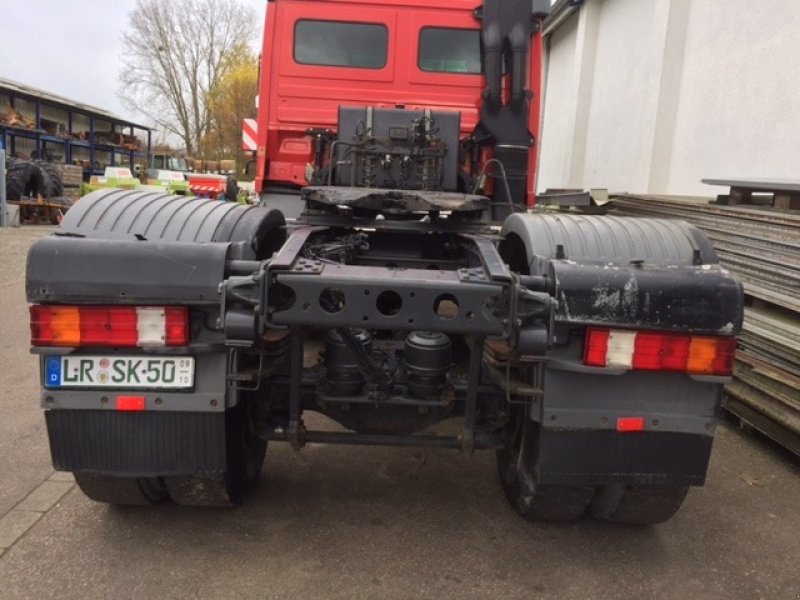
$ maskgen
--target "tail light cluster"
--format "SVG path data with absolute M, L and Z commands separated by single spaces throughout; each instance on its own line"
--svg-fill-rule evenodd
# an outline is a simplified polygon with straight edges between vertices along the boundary
M 635 370 L 666 371 L 686 372 L 696 374 L 727 376 L 732 373 L 736 344 L 736 339 L 732 337 L 701 336 L 659 332 L 622 330 L 598 328 L 587 329 L 584 351 L 584 364 L 590 366 L 623 368 Z
M 52 346 L 75 347 L 85 346 L 106 347 L 130 347 L 185 346 L 189 341 L 189 328 L 188 309 L 184 307 L 151 307 L 87 306 L 35 305 L 30 307 L 31 327 L 31 343 L 35 346 Z

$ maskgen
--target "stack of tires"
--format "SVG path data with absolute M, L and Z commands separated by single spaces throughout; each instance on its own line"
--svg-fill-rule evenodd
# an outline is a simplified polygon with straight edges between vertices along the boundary
M 17 202 L 25 199 L 36 200 L 42 198 L 48 201 L 49 207 L 20 206 L 21 220 L 26 220 L 33 217 L 48 218 L 52 224 L 58 224 L 69 206 L 63 196 L 63 187 L 61 175 L 56 165 L 40 160 L 27 160 L 11 159 L 6 166 L 6 192 L 8 201 Z

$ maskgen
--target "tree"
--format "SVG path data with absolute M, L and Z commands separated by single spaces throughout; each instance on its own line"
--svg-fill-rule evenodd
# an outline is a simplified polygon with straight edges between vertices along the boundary
M 241 147 L 241 125 L 243 118 L 255 117 L 255 98 L 258 93 L 258 59 L 248 48 L 231 55 L 229 67 L 224 75 L 219 78 L 211 88 L 208 98 L 208 104 L 211 117 L 211 125 L 209 136 L 203 140 L 206 154 L 218 159 L 227 158 L 236 158 L 239 166 L 246 162 Z
M 235 63 L 231 58 L 247 52 L 255 33 L 256 16 L 254 9 L 240 5 L 234 0 L 137 0 L 135 8 L 130 14 L 130 30 L 123 35 L 123 70 L 120 76 L 120 98 L 126 106 L 143 114 L 164 130 L 179 137 L 190 155 L 199 148 L 199 141 L 207 137 L 211 130 L 212 120 L 208 104 L 210 90 L 220 78 L 224 77 Z

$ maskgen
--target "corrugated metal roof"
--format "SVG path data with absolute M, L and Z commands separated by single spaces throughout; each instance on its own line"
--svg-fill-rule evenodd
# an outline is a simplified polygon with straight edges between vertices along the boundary
M 135 127 L 139 129 L 150 130 L 151 128 L 131 121 L 118 116 L 106 110 L 52 93 L 24 84 L 3 78 L 0 78 L 0 93 L 7 93 L 18 96 L 26 96 L 39 99 L 48 103 L 63 106 L 84 113 L 104 118 L 112 121 L 118 124 L 122 124 Z

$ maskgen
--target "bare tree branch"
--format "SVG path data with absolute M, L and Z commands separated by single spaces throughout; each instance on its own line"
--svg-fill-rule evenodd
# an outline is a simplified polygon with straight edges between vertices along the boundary
M 123 70 L 119 77 L 120 83 L 119 95 L 124 105 L 145 115 L 159 127 L 180 137 L 190 155 L 200 148 L 200 141 L 208 138 L 212 125 L 208 104 L 209 93 L 219 79 L 229 71 L 232 57 L 252 40 L 257 31 L 255 11 L 232 0 L 137 0 L 135 9 L 130 13 L 130 30 L 123 35 Z

